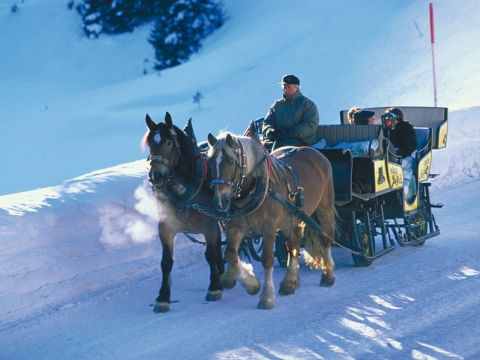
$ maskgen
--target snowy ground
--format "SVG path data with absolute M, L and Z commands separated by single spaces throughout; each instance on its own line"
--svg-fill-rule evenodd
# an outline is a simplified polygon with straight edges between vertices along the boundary
M 455 155 L 468 150 L 478 151 L 480 130 L 476 124 L 478 108 L 451 117 L 452 130 L 448 148 L 434 153 L 434 171 L 446 171 L 435 181 L 432 191 L 433 202 L 444 202 L 447 206 L 434 212 L 442 234 L 428 241 L 423 247 L 398 248 L 367 268 L 354 268 L 350 255 L 342 249 L 335 249 L 337 283 L 331 289 L 319 288 L 320 273 L 305 268 L 301 269 L 302 286 L 293 296 L 278 297 L 276 307 L 270 311 L 256 310 L 258 296 L 248 296 L 240 286 L 225 292 L 221 301 L 214 303 L 204 301 L 208 280 L 208 268 L 203 256 L 204 247 L 190 242 L 182 235 L 177 236 L 171 313 L 154 315 L 151 308 L 161 282 L 159 265 L 161 250 L 155 234 L 154 205 L 145 182 L 145 161 L 140 161 L 94 172 L 51 188 L 1 197 L 0 218 L 2 242 L 0 256 L 0 302 L 2 306 L 0 321 L 0 359 L 121 358 L 240 358 L 303 358 L 348 359 L 405 358 L 424 359 L 477 358 L 480 354 L 478 342 L 479 325 L 480 273 L 477 210 L 480 199 L 477 163 L 459 162 Z M 275 271 L 276 285 L 281 279 L 285 269 L 277 267 Z M 462 127 L 473 129 L 465 142 Z M 261 265 L 255 263 L 256 272 L 262 277 Z
M 75 235 L 59 234 L 55 249 L 41 247 L 38 252 L 53 255 L 56 248 L 59 267 L 86 267 L 62 282 L 51 279 L 42 287 L 29 294 L 17 294 L 15 306 L 21 314 L 33 312 L 37 304 L 53 299 L 53 303 L 34 316 L 21 317 L 7 324 L 3 315 L 0 337 L 0 359 L 128 358 L 211 359 L 218 358 L 259 359 L 284 358 L 401 359 L 408 358 L 423 359 L 478 358 L 480 351 L 478 341 L 480 314 L 478 310 L 480 295 L 480 247 L 477 240 L 478 227 L 475 213 L 464 209 L 476 208 L 480 198 L 477 181 L 435 196 L 447 202 L 447 208 L 435 212 L 443 233 L 419 248 L 400 248 L 378 260 L 370 268 L 354 268 L 349 255 L 338 248 L 335 252 L 337 282 L 332 289 L 319 288 L 320 273 L 301 268 L 302 286 L 293 296 L 277 298 L 277 306 L 271 311 L 256 310 L 257 296 L 248 296 L 240 286 L 225 292 L 222 300 L 215 303 L 204 302 L 208 273 L 201 246 L 190 243 L 182 236 L 177 239 L 176 263 L 173 275 L 173 308 L 169 314 L 153 314 L 152 305 L 159 286 L 159 247 L 153 243 L 134 261 L 132 251 L 122 251 L 115 265 L 104 259 L 93 260 L 93 256 L 110 258 L 109 249 L 84 247 L 93 240 L 82 236 L 80 250 L 75 256 L 75 248 L 60 250 L 62 243 Z M 21 284 L 29 277 L 27 272 L 15 274 L 11 280 Z M 284 268 L 275 268 L 276 284 L 280 281 Z M 51 274 L 53 269 L 44 263 L 40 266 Z M 255 264 L 256 268 L 261 275 L 261 266 Z

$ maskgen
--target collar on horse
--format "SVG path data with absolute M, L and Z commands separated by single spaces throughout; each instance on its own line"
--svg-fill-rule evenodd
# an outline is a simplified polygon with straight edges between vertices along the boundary
M 263 203 L 267 195 L 270 182 L 271 168 L 271 161 L 270 156 L 263 147 L 263 156 L 254 166 L 250 173 L 254 173 L 260 166 L 265 166 L 265 171 L 263 172 L 263 176 L 256 179 L 252 188 L 246 196 L 242 198 L 242 192 L 247 175 L 246 172 L 246 156 L 243 151 L 243 147 L 239 141 L 239 158 L 240 178 L 238 182 L 227 182 L 234 187 L 234 194 L 232 198 L 232 208 L 229 212 L 228 216 L 231 218 L 240 215 L 248 215 L 256 211 Z M 234 176 L 233 180 L 237 179 L 237 170 Z M 216 180 L 224 180 L 222 179 L 213 179 Z

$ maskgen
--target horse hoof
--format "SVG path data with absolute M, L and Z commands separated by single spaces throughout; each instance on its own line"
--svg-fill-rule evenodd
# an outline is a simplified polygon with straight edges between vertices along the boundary
M 227 289 L 232 289 L 236 284 L 236 279 L 231 280 L 224 278 L 222 282 L 223 287 Z
M 335 281 L 335 277 L 331 277 L 323 276 L 322 277 L 320 284 L 321 287 L 330 287 L 334 285 Z
M 257 308 L 260 309 L 267 310 L 271 309 L 275 306 L 275 302 L 274 300 L 264 301 L 262 300 L 258 303 Z
M 205 299 L 207 300 L 205 301 L 217 301 L 221 299 L 222 295 L 222 291 L 221 290 L 217 290 L 215 291 L 208 291 L 208 292 Z
M 279 290 L 279 294 L 284 295 L 289 295 L 294 293 L 296 288 L 295 284 L 291 283 L 286 283 L 282 282 L 280 285 Z
M 163 313 L 168 312 L 170 308 L 170 304 L 167 302 L 156 302 L 154 306 L 153 311 L 156 313 Z
M 253 295 L 257 294 L 259 291 L 261 286 L 260 284 L 260 280 L 256 277 L 254 277 L 253 284 L 249 285 L 251 286 L 245 287 L 245 288 L 248 294 Z

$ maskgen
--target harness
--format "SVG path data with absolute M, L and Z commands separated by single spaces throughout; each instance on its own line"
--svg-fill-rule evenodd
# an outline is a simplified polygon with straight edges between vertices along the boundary
M 182 158 L 180 147 L 176 134 L 174 134 L 174 149 L 172 158 L 169 159 L 161 155 L 150 155 L 149 159 L 151 163 L 156 162 L 161 164 L 169 169 L 169 174 L 164 185 L 158 186 L 154 183 L 152 178 L 149 174 L 149 180 L 152 185 L 152 188 L 155 195 L 160 194 L 176 207 L 178 212 L 186 211 L 197 197 L 205 183 L 207 176 L 207 166 L 205 156 L 194 146 L 194 159 L 192 163 L 191 171 L 192 173 L 191 178 L 198 181 L 192 191 L 191 191 L 174 179 L 173 172 L 173 166 L 177 158 Z M 182 192 L 184 194 L 177 195 Z
M 259 186 L 255 185 L 255 195 L 242 200 L 246 204 L 228 215 L 231 217 L 242 215 L 247 215 L 257 210 L 264 202 L 267 192 L 270 197 L 278 202 L 293 216 L 303 221 L 316 233 L 325 233 L 320 225 L 303 211 L 304 203 L 304 190 L 300 183 L 300 179 L 291 165 L 280 160 L 296 151 L 294 147 L 275 159 L 282 170 L 286 169 L 285 172 L 289 172 L 294 183 L 293 189 L 286 176 L 282 176 L 284 177 L 288 193 L 288 199 L 277 192 L 270 186 L 271 166 L 272 160 L 265 150 L 262 159 L 255 165 L 254 170 L 266 160 L 267 166 L 265 187 L 260 186 L 261 191 L 258 191 Z M 233 179 L 229 181 L 218 181 L 224 179 L 214 179 L 216 184 L 220 183 L 235 186 Z M 241 171 L 242 178 L 247 176 Z M 240 169 L 244 169 L 243 164 Z M 243 160 L 243 152 L 241 155 Z M 261 194 L 263 196 L 255 196 Z
M 239 184 L 237 186 L 233 197 L 232 206 L 235 208 L 230 216 L 248 215 L 256 211 L 263 203 L 266 197 L 270 183 L 271 165 L 271 159 L 264 149 L 264 153 L 261 159 L 256 163 L 251 172 L 255 172 L 259 167 L 265 165 L 266 169 L 263 178 L 257 178 L 252 189 L 247 197 L 242 199 L 241 196 L 242 189 L 246 178 L 245 170 L 246 166 L 244 160 L 241 167 L 242 171 Z M 242 159 L 246 159 L 242 150 Z
M 213 187 L 219 185 L 228 185 L 232 187 L 233 194 L 232 197 L 234 200 L 240 198 L 242 190 L 246 176 L 246 156 L 243 151 L 243 146 L 242 148 L 241 142 L 238 142 L 239 147 L 236 152 L 238 156 L 239 161 L 240 175 L 240 180 L 237 182 L 235 181 L 237 177 L 237 167 L 235 167 L 235 172 L 231 180 L 226 180 L 222 178 L 214 178 L 210 180 L 210 186 Z M 253 171 L 255 170 L 258 164 L 257 164 Z
M 228 221 L 235 216 L 244 215 L 248 215 L 256 211 L 263 203 L 267 195 L 269 186 L 271 170 L 271 159 L 265 149 L 263 149 L 264 154 L 260 160 L 256 163 L 251 172 L 252 174 L 261 166 L 265 165 L 266 169 L 262 178 L 257 178 L 247 197 L 241 197 L 244 184 L 248 174 L 246 174 L 246 159 L 241 142 L 238 142 L 239 146 L 237 150 L 238 160 L 238 166 L 235 167 L 235 172 L 233 177 L 231 180 L 227 180 L 220 178 L 215 178 L 210 181 L 210 186 L 212 187 L 218 185 L 228 185 L 232 187 L 232 205 L 228 211 L 223 213 L 222 220 Z M 216 213 L 220 213 L 217 209 Z

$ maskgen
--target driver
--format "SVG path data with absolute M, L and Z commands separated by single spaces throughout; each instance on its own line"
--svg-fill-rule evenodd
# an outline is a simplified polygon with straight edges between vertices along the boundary
M 317 139 L 317 129 L 319 122 L 319 114 L 316 106 L 314 102 L 302 94 L 300 90 L 300 80 L 294 74 L 284 75 L 280 84 L 283 90 L 283 97 L 272 104 L 264 120 L 262 131 L 265 139 L 265 147 L 273 146 L 271 150 L 284 146 L 300 146 L 313 144 Z

